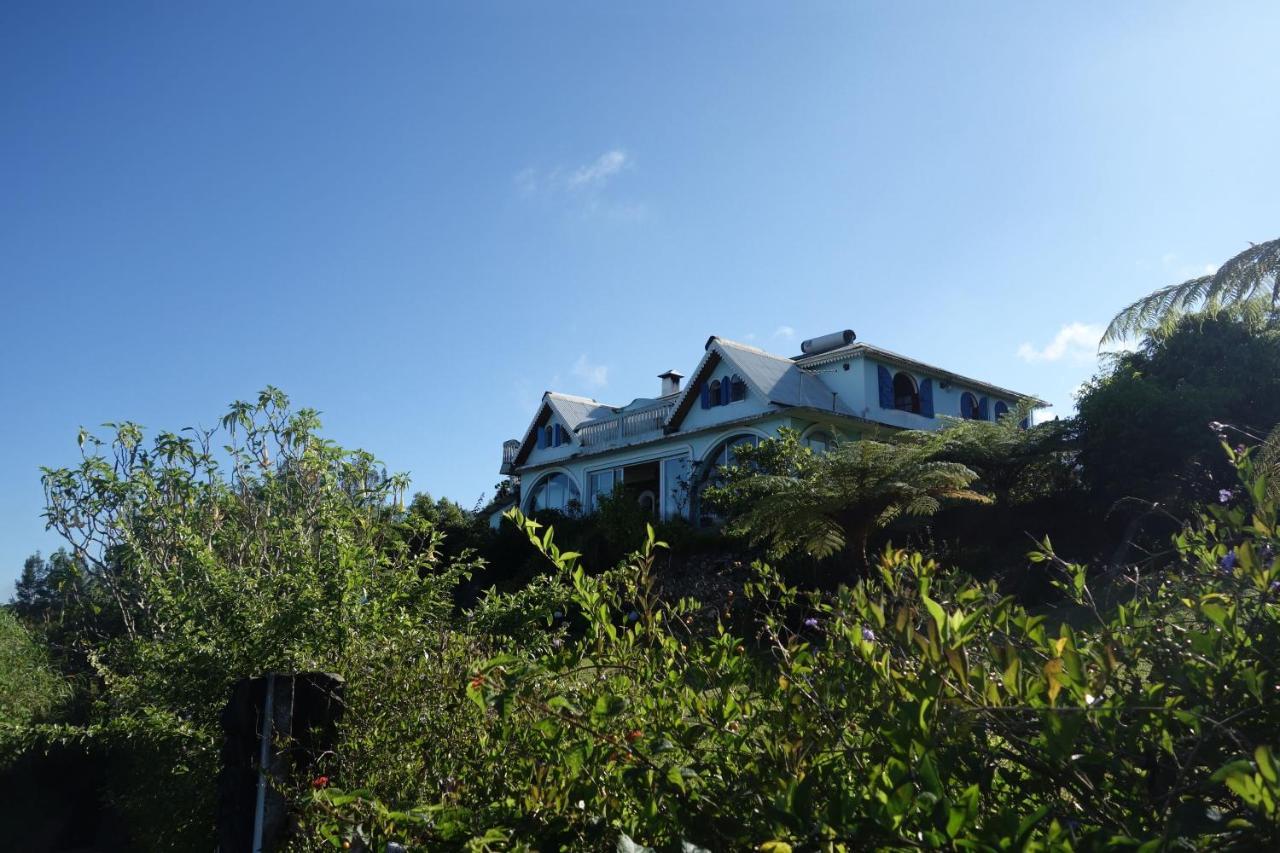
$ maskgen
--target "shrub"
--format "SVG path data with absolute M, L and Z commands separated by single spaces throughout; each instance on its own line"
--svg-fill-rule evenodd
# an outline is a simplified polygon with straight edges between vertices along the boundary
M 592 577 L 536 523 L 512 514 L 552 564 L 587 626 L 544 652 L 507 648 L 440 687 L 473 702 L 469 723 L 477 747 L 451 765 L 449 788 L 431 799 L 402 800 L 386 787 L 360 788 L 360 779 L 315 792 L 305 820 L 314 838 L 380 845 L 389 839 L 437 847 L 572 849 L 851 849 L 955 846 L 973 849 L 1088 849 L 1110 847 L 1256 848 L 1280 843 L 1280 781 L 1274 752 L 1280 720 L 1277 512 L 1248 455 L 1227 451 L 1240 473 L 1239 490 L 1177 539 L 1178 564 L 1162 577 L 1117 576 L 1095 590 L 1083 568 L 1060 560 L 1046 541 L 1034 558 L 1059 584 L 1071 605 L 1051 614 L 1030 612 L 988 586 L 947 576 L 921 555 L 890 549 L 879 558 L 877 575 L 828 595 L 799 592 L 762 564 L 749 591 L 760 619 L 758 635 L 693 634 L 686 623 L 693 602 L 661 603 L 653 594 L 654 536 L 625 566 Z

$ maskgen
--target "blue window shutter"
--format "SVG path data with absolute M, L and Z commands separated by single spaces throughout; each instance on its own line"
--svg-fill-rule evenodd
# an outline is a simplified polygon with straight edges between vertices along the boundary
M 886 409 L 894 409 L 893 379 L 889 371 L 885 366 L 879 365 L 877 368 L 879 388 L 879 399 L 880 407 Z
M 962 417 L 966 419 L 972 419 L 974 412 L 974 401 L 972 395 L 966 392 L 961 395 L 960 408 Z
M 920 414 L 929 418 L 934 418 L 933 390 L 932 379 L 926 378 L 920 382 L 919 388 L 920 408 Z
M 710 397 L 710 388 L 709 381 L 704 381 L 701 388 L 701 408 L 706 409 L 710 408 L 711 404 Z
M 557 423 L 555 426 L 555 445 L 559 446 L 567 442 L 567 438 L 565 431 L 561 425 Z
M 978 418 L 985 421 L 989 420 L 989 402 L 987 397 L 982 397 L 979 402 L 978 409 Z
M 537 437 L 537 448 L 541 449 L 545 448 L 545 430 L 540 426 L 536 427 Z
M 1025 416 L 1019 423 L 1019 428 L 1024 430 L 1029 429 L 1030 425 L 1030 418 Z
M 997 401 L 994 407 L 994 411 L 995 419 L 998 420 L 1009 411 L 1008 405 L 1003 401 Z
M 729 376 L 725 375 L 721 381 L 719 405 L 727 405 L 731 400 L 731 385 Z

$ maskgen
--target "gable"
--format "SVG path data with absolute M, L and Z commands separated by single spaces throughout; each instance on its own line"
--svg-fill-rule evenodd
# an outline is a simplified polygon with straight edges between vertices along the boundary
M 756 348 L 713 337 L 709 340 L 707 351 L 697 367 L 689 384 L 678 399 L 667 427 L 668 431 L 677 431 L 692 410 L 698 406 L 704 387 L 723 376 L 740 376 L 747 385 L 749 400 L 753 397 L 764 406 L 807 407 L 852 416 L 852 412 L 818 375 L 804 370 L 791 359 L 770 354 Z

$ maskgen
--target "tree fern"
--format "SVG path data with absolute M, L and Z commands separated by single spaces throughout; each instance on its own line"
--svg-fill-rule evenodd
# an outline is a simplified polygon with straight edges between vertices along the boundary
M 948 501 L 986 501 L 990 499 L 969 488 L 978 475 L 963 464 L 936 458 L 946 444 L 938 434 L 906 431 L 884 440 L 863 440 L 841 443 L 822 455 L 801 444 L 793 431 L 785 430 L 780 437 L 736 450 L 736 464 L 721 470 L 722 483 L 708 489 L 705 498 L 731 515 L 730 529 L 749 538 L 755 544 L 766 545 L 775 558 L 799 550 L 820 559 L 844 550 L 865 568 L 867 538 L 873 529 L 885 527 L 902 516 L 932 516 Z
M 1182 314 L 1199 309 L 1243 303 L 1262 297 L 1268 301 L 1273 313 L 1280 308 L 1280 239 L 1252 245 L 1223 264 L 1214 274 L 1193 278 L 1179 284 L 1169 285 L 1141 298 L 1122 310 L 1112 319 L 1102 338 L 1101 344 L 1113 343 L 1128 337 L 1146 333 L 1168 325 Z

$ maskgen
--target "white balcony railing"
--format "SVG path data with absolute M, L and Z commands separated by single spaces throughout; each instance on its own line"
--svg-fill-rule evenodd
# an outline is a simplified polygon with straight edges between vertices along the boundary
M 633 412 L 629 412 L 605 421 L 599 421 L 583 425 L 578 430 L 578 436 L 583 447 L 597 447 L 621 443 L 661 432 L 674 407 L 674 403 L 667 403 L 662 405 Z

